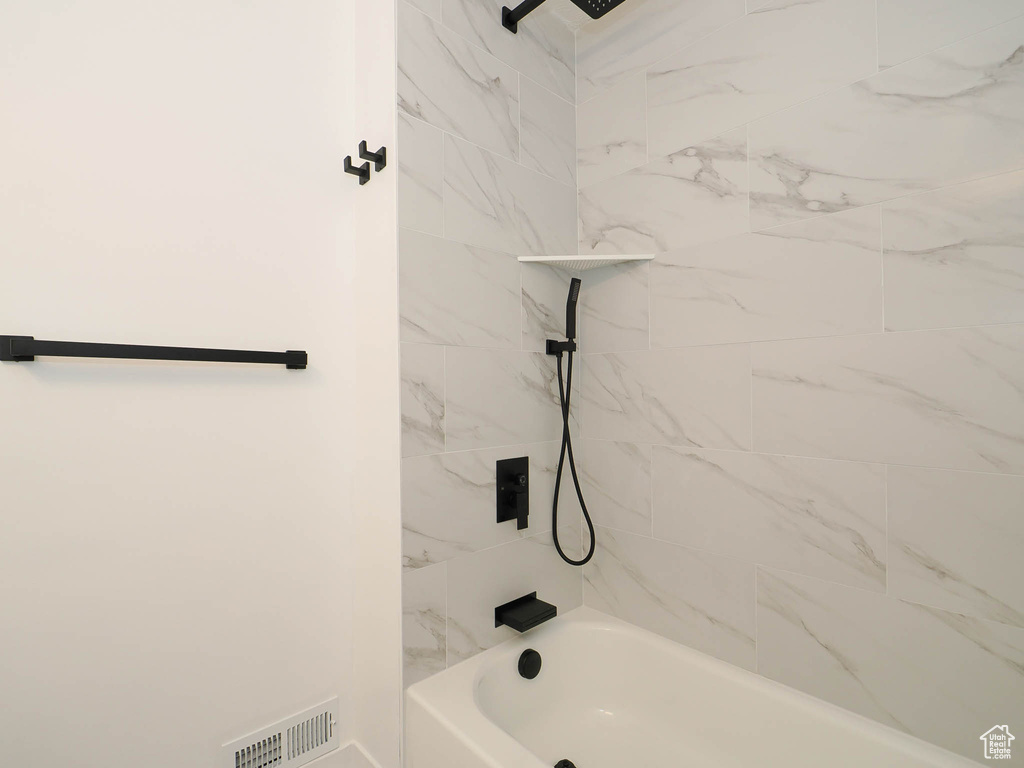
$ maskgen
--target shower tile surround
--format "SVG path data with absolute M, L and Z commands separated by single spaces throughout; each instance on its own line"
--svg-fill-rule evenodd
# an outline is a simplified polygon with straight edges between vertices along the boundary
M 412 82 L 399 95 L 402 273 L 406 685 L 503 640 L 480 613 L 534 587 L 564 610 L 584 603 L 980 761 L 978 735 L 1024 710 L 1024 209 L 1024 7 L 1014 0 L 818 0 L 632 0 L 572 35 L 542 8 L 524 22 L 520 42 L 485 23 L 503 3 L 489 0 L 417 0 L 408 29 L 443 40 L 448 60 L 423 63 L 435 40 L 410 42 Z M 584 488 L 599 530 L 598 554 L 581 573 L 561 564 L 550 545 L 548 500 L 558 448 L 557 395 L 542 340 L 560 332 L 568 273 L 515 262 L 515 255 L 570 252 L 655 251 L 656 261 L 587 272 L 581 302 L 581 357 L 575 418 Z M 493 459 L 529 453 L 535 484 L 530 529 L 521 533 L 493 525 Z M 451 104 L 486 82 L 502 80 L 475 105 Z M 575 138 L 576 168 L 561 161 Z M 450 77 L 463 78 L 442 94 L 433 92 Z
M 582 574 L 561 564 L 551 542 L 550 503 L 561 430 L 554 360 L 543 353 L 544 339 L 564 332 L 564 305 L 570 274 L 541 265 L 520 265 L 516 256 L 576 253 L 575 41 L 571 29 L 541 11 L 522 22 L 518 37 L 499 26 L 500 5 L 488 0 L 419 0 L 399 3 L 398 65 L 399 275 L 402 375 L 403 630 L 406 686 L 508 638 L 513 630 L 493 627 L 493 607 L 532 591 L 566 611 L 582 604 Z M 531 512 L 527 531 L 495 522 L 495 461 L 523 455 L 530 456 Z M 560 520 L 561 539 L 573 555 L 579 551 L 578 507 L 566 497 Z
M 654 262 L 604 271 L 582 295 L 584 365 L 581 416 L 586 485 L 599 529 L 597 555 L 585 571 L 584 603 L 980 761 L 978 735 L 1024 711 L 1024 214 L 1024 6 L 1012 0 L 749 0 L 741 12 L 730 2 L 635 0 L 577 33 L 579 252 L 656 251 Z M 687 30 L 666 23 L 691 14 Z

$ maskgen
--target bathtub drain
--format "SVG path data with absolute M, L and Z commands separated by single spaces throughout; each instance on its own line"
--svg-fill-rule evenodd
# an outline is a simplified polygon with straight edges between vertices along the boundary
M 559 761 L 559 762 L 555 764 L 554 768 L 576 768 L 575 764 L 571 761 L 567 759 L 564 759 Z

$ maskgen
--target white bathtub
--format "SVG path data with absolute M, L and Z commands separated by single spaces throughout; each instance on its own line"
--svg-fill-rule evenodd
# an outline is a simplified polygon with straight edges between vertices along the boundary
M 579 768 L 781 767 L 792 768 L 939 768 L 978 765 L 939 748 L 587 608 L 582 607 L 409 688 L 406 695 L 406 768 L 552 768 L 560 759 L 569 759 Z M 534 681 L 518 675 L 518 656 L 529 647 L 541 652 L 543 667 Z

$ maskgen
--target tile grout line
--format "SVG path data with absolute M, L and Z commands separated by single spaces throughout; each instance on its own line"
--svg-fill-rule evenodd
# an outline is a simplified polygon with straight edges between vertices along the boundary
M 450 610 L 449 605 L 448 561 L 444 561 L 444 568 L 445 602 L 445 668 L 449 668 L 449 633 L 450 629 L 449 614 Z
M 889 516 L 889 465 L 884 465 L 884 475 L 883 479 L 884 485 L 885 536 L 885 595 L 890 597 L 890 585 L 889 581 L 891 560 L 890 555 L 891 550 L 890 541 Z
M 873 337 L 882 338 L 891 338 L 898 335 L 942 333 L 1018 327 L 1024 327 L 1024 320 L 1011 322 L 979 324 L 975 325 L 866 331 L 828 335 L 794 336 L 773 338 L 747 339 L 714 341 L 685 345 L 659 346 L 649 350 L 640 348 L 622 350 L 607 352 L 592 352 L 582 353 L 589 357 L 652 353 L 730 347 L 748 344 L 767 345 L 774 345 L 798 342 L 813 342 L 835 340 L 844 340 Z
M 754 571 L 754 672 L 760 675 L 759 630 L 759 602 L 758 598 L 759 586 L 758 582 L 760 571 L 760 567 L 755 564 Z
M 578 51 L 579 47 L 578 36 L 579 29 L 573 32 L 574 49 L 573 53 L 574 69 L 574 113 L 575 117 L 574 138 L 575 182 L 576 182 L 574 215 L 576 235 L 575 250 L 576 254 L 580 254 L 582 247 L 582 231 L 580 217 L 580 114 L 578 94 Z M 583 418 L 583 388 L 581 383 L 580 390 L 579 403 L 577 407 L 580 444 L 584 448 L 583 463 L 585 465 L 587 452 Z M 586 570 L 589 564 L 579 568 L 579 584 L 580 606 L 586 606 Z M 579 354 L 580 373 L 586 375 L 584 355 Z M 580 523 L 580 548 L 582 557 L 584 525 Z M 597 530 L 595 525 L 594 532 L 595 558 L 598 545 L 596 541 Z M 585 466 L 581 465 L 580 472 L 586 474 Z M 583 348 L 582 336 L 580 348 Z
M 750 430 L 749 453 L 753 454 L 755 452 L 754 427 L 754 370 L 753 363 L 754 347 L 752 343 L 748 347 L 749 377 L 749 397 L 750 419 Z
M 885 269 L 885 238 L 884 225 L 885 219 L 883 206 L 879 205 L 878 208 L 879 241 L 878 245 L 879 251 L 879 268 L 881 305 L 881 333 L 887 333 L 886 312 L 886 292 Z
M 441 129 L 441 215 L 441 237 L 447 240 L 447 225 L 446 221 L 447 201 L 446 203 L 447 196 L 446 192 L 447 186 L 447 174 L 446 157 L 447 151 L 446 147 L 447 143 L 446 138 L 447 134 Z
M 517 113 L 518 123 L 517 127 L 518 149 L 518 153 L 516 161 L 519 165 L 523 165 L 523 143 L 522 139 L 523 111 L 523 101 L 522 74 L 516 71 L 517 77 L 517 90 L 518 108 Z
M 655 480 L 654 445 L 648 445 L 649 466 L 649 503 L 650 525 L 650 534 L 652 538 L 656 538 L 655 520 L 657 509 L 655 497 L 655 490 L 656 484 Z
M 1002 478 L 1024 478 L 1024 472 L 1009 473 L 914 464 L 895 463 L 890 461 L 827 457 L 767 451 L 751 451 L 741 448 L 729 448 L 663 443 L 640 440 L 617 438 L 587 437 L 591 441 L 607 443 L 625 443 L 633 445 L 644 445 L 686 453 L 727 453 L 748 456 L 769 457 L 805 461 L 863 465 L 902 469 L 922 470 L 935 472 L 954 473 Z M 420 457 L 406 457 L 419 458 L 439 454 L 427 454 Z M 468 450 L 493 450 L 487 448 Z
M 448 454 L 448 346 L 442 346 L 442 367 L 443 375 L 442 379 L 443 407 L 442 425 L 443 429 L 444 454 Z
M 875 36 L 875 54 L 876 74 L 882 71 L 881 65 L 880 36 L 880 25 L 879 0 L 875 0 L 874 6 Z

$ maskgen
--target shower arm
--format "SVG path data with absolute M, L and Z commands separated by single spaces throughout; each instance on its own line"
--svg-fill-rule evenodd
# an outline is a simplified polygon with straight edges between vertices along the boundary
M 525 0 L 513 10 L 507 7 L 502 7 L 502 22 L 503 26 L 514 34 L 517 34 L 518 28 L 518 23 L 530 13 L 538 8 L 546 0 Z

